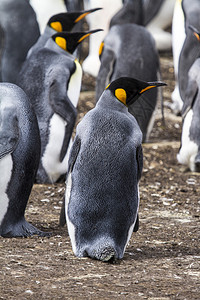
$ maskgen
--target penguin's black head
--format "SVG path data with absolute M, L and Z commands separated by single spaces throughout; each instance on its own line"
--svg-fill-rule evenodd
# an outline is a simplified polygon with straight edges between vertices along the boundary
M 110 83 L 106 89 L 109 89 L 118 100 L 124 104 L 124 105 L 129 106 L 135 102 L 144 92 L 152 88 L 154 88 L 165 85 L 167 84 L 163 82 L 147 82 L 135 79 L 136 78 L 126 77 L 121 77 Z
M 76 49 L 79 44 L 87 37 L 94 33 L 99 32 L 97 31 L 102 31 L 102 29 L 96 29 L 98 30 L 93 30 L 86 32 L 73 32 L 71 33 L 67 32 L 63 32 L 57 33 L 52 36 L 52 38 L 56 43 L 57 45 L 66 51 L 72 54 Z
M 47 24 L 48 26 L 52 28 L 56 31 L 59 32 L 66 31 L 70 31 L 73 29 L 74 25 L 80 21 L 86 16 L 91 13 L 101 9 L 102 8 L 97 8 L 93 9 L 84 11 L 78 11 L 62 13 L 54 15 L 50 18 Z
M 200 43 L 200 33 L 194 26 L 190 25 L 187 27 L 192 31 L 194 35 L 197 39 Z

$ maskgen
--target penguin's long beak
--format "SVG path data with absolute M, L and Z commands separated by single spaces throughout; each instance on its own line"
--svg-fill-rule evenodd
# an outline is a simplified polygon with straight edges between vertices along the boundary
M 194 35 L 197 39 L 199 42 L 200 40 L 200 33 L 194 26 L 190 25 L 187 27 L 192 31 Z
M 155 88 L 161 86 L 166 86 L 167 84 L 163 82 L 159 81 L 155 82 L 148 82 L 148 86 L 143 89 L 139 92 L 141 94 L 150 89 Z
M 95 8 L 93 9 L 84 11 L 74 22 L 75 23 L 77 23 L 78 22 L 91 13 L 102 9 L 103 8 Z
M 82 42 L 84 39 L 94 33 L 101 31 L 103 31 L 103 29 L 95 29 L 97 30 L 92 30 L 84 33 L 82 37 L 78 40 L 78 43 Z

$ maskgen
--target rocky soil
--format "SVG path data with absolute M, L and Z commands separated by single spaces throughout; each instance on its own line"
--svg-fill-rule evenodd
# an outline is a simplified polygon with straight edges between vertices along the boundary
M 181 123 L 181 118 L 173 115 L 169 109 L 165 106 L 165 122 L 164 124 L 159 110 L 149 143 L 143 145 L 144 157 L 144 165 L 143 174 L 140 184 L 140 191 L 141 201 L 139 213 L 140 217 L 140 228 L 138 232 L 133 234 L 127 248 L 123 259 L 114 263 L 104 263 L 87 258 L 78 258 L 73 255 L 66 227 L 60 228 L 58 224 L 61 205 L 65 187 L 64 184 L 44 185 L 34 185 L 26 211 L 26 219 L 42 230 L 53 232 L 50 238 L 39 237 L 6 239 L 0 237 L 0 299 L 32 299 L 145 299 L 154 300 L 189 299 L 200 299 L 200 250 L 199 246 L 200 220 L 200 175 L 189 171 L 177 163 L 176 156 L 180 145 Z M 161 54 L 161 65 L 163 80 L 169 85 L 163 89 L 165 105 L 170 100 L 170 96 L 174 86 L 174 78 L 172 57 L 171 53 Z M 79 113 L 78 123 L 84 114 L 94 106 L 94 80 L 85 75 L 78 109 Z

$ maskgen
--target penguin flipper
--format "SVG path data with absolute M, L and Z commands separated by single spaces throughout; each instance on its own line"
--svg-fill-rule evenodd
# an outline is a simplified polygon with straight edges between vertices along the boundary
M 54 112 L 61 116 L 66 122 L 67 123 L 65 129 L 65 135 L 60 155 L 60 161 L 61 163 L 66 154 L 70 139 L 72 134 L 76 119 L 77 113 L 77 111 L 67 95 L 66 90 L 64 87 L 66 86 L 66 79 L 64 84 L 62 80 L 60 81 L 59 79 L 59 81 L 55 79 L 52 84 L 50 88 L 50 96 L 49 94 L 50 103 Z
M 0 82 L 4 81 L 2 79 L 2 62 L 4 50 L 5 44 L 5 34 L 2 26 L 0 24 L 0 63 L 1 61 L 0 66 Z
M 81 146 L 81 138 L 80 140 L 79 136 L 76 136 L 74 141 L 72 147 L 69 159 L 69 164 L 68 175 L 70 171 L 71 173 L 73 169 L 73 168 L 79 153 Z
M 139 229 L 139 215 L 137 214 L 136 222 L 135 223 L 134 227 L 133 232 L 137 232 Z
M 101 58 L 101 64 L 99 72 L 97 77 L 96 92 L 96 101 L 98 101 L 101 95 L 108 84 L 110 83 L 112 74 L 113 74 L 114 66 L 116 59 L 114 52 L 110 49 L 107 49 L 104 47 Z
M 59 224 L 62 228 L 66 223 L 65 208 L 65 197 L 64 195 L 61 209 L 60 213 Z
M 81 141 L 79 137 L 77 135 L 76 137 L 72 146 L 72 147 L 69 159 L 69 165 L 67 174 L 66 179 L 66 183 L 68 178 L 69 173 L 71 173 L 77 157 L 80 150 L 81 145 Z M 65 207 L 65 197 L 63 197 L 63 201 L 61 210 L 60 215 L 59 223 L 62 227 L 66 224 Z
M 188 83 L 187 89 L 186 91 L 186 95 L 184 100 L 183 107 L 181 113 L 181 114 L 183 118 L 192 107 L 194 103 L 196 96 L 198 92 L 198 86 L 196 81 L 189 78 Z
M 0 159 L 7 155 L 8 154 L 13 152 L 17 146 L 20 133 L 19 132 L 18 120 L 16 114 L 13 114 L 13 108 L 12 110 L 9 106 L 2 110 L 4 114 L 1 114 L 1 110 L 0 113 Z
M 163 0 L 152 1 L 148 0 L 143 4 L 144 16 L 144 25 L 145 27 L 148 23 L 152 22 L 151 21 L 156 15 L 160 8 L 163 3 Z

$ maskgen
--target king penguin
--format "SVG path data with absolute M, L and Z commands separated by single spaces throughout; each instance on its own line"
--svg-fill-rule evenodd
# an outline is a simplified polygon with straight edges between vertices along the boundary
M 150 33 L 141 25 L 127 23 L 129 24 L 121 24 L 112 26 L 101 45 L 99 52 L 101 64 L 96 83 L 96 100 L 98 100 L 108 83 L 123 76 L 134 77 L 140 80 L 150 80 L 155 81 L 160 77 L 159 58 L 155 43 Z M 158 97 L 156 88 L 142 95 L 140 101 L 136 102 L 129 106 L 129 111 L 135 116 L 143 134 L 143 142 L 148 141 L 150 133 L 152 129 L 154 121 L 157 102 Z
M 174 12 L 172 31 L 173 37 L 173 51 L 174 63 L 175 77 L 176 83 L 175 88 L 172 94 L 172 102 L 171 108 L 175 114 L 180 114 L 183 105 L 188 79 L 188 73 L 190 68 L 200 53 L 200 50 L 196 42 L 193 34 L 189 27 L 191 25 L 200 30 L 200 23 L 199 18 L 200 10 L 199 1 L 197 0 L 188 1 L 184 0 L 177 0 Z
M 135 118 L 128 111 L 128 106 L 135 102 L 145 91 L 165 84 L 161 82 L 146 82 L 127 77 L 123 77 L 115 80 L 107 87 L 101 96 L 94 109 L 90 110 L 84 117 L 77 127 L 75 139 L 70 153 L 67 177 L 66 182 L 65 205 L 65 212 L 69 235 L 70 237 L 74 254 L 79 257 L 88 256 L 92 258 L 104 261 L 109 261 L 113 259 L 122 259 L 125 249 L 133 231 L 137 231 L 139 226 L 138 210 L 139 204 L 139 195 L 138 186 L 142 171 L 143 158 L 142 149 L 142 133 Z M 61 224 L 63 220 L 63 211 L 61 211 Z
M 194 35 L 192 30 L 190 30 L 189 25 L 195 27 L 199 32 L 200 30 L 200 21 L 199 17 L 200 13 L 200 4 L 198 0 L 193 0 L 189 2 L 184 0 L 183 0 L 182 5 L 185 17 L 185 25 L 186 35 L 184 43 L 181 51 L 179 60 L 178 79 L 180 95 L 183 102 L 184 102 L 186 89 L 188 80 L 188 73 L 190 68 L 194 62 L 200 55 L 200 48 Z
M 174 114 L 179 115 L 181 111 L 183 103 L 183 102 L 181 98 L 179 90 L 178 77 L 179 60 L 181 51 L 186 37 L 185 18 L 185 14 L 183 10 L 182 1 L 183 0 L 176 0 L 173 16 L 172 25 L 172 44 L 173 60 L 174 68 L 175 82 L 175 86 L 174 90 L 171 95 L 172 103 L 169 103 L 169 107 L 170 107 Z
M 100 9 L 101 8 L 95 8 L 90 10 L 84 11 L 78 11 L 61 13 L 51 16 L 47 23 L 47 24 L 43 33 L 39 38 L 37 42 L 32 46 L 28 53 L 27 57 L 28 57 L 33 53 L 44 47 L 46 43 L 50 37 L 58 32 L 62 32 L 64 31 L 71 32 L 75 25 L 77 24 L 85 17 L 89 14 L 94 12 Z
M 187 166 L 193 172 L 200 172 L 200 55 L 195 60 L 189 70 L 188 74 L 188 78 L 186 90 L 184 99 L 183 103 L 182 114 L 183 122 L 181 140 L 181 146 L 179 152 L 177 156 L 178 162 L 182 164 Z M 200 33 L 197 29 L 190 25 L 189 28 L 194 37 L 194 40 L 196 40 L 196 47 L 200 47 Z
M 24 0 L 1 0 L 0 3 L 0 48 L 0 81 L 7 82 L 16 83 L 16 79 L 22 65 L 26 58 L 28 51 L 36 42 L 40 35 L 39 27 L 37 22 L 35 13 L 28 1 Z
M 16 85 L 9 83 L 0 83 L 0 170 L 1 174 L 0 179 L 0 235 L 4 237 L 25 237 L 37 234 L 44 237 L 47 233 L 42 232 L 26 221 L 24 215 L 27 203 L 34 181 L 39 162 L 40 154 L 40 139 L 37 121 L 35 114 L 25 93 Z
M 121 9 L 114 15 L 110 21 L 110 27 L 111 27 L 117 24 L 120 25 L 118 24 L 134 23 L 139 25 L 143 25 L 144 21 L 143 20 L 143 2 L 140 0 L 128 0 L 126 1 L 125 1 Z
M 161 51 L 171 50 L 172 44 L 172 38 L 171 33 L 166 30 L 171 26 L 173 15 L 174 8 L 176 0 L 143 0 L 144 21 L 144 25 L 153 36 L 155 40 L 157 49 Z
M 44 47 L 29 57 L 25 62 L 18 77 L 17 84 L 25 91 L 29 98 L 35 111 L 39 125 L 41 140 L 41 157 L 39 167 L 36 178 L 36 183 L 53 183 L 59 180 L 60 177 L 65 175 L 67 171 L 67 151 L 75 122 L 77 113 L 76 106 L 77 106 L 81 87 L 82 71 L 81 67 L 79 63 L 72 54 L 78 45 L 87 37 L 91 34 L 100 30 L 92 30 L 94 31 L 70 33 L 64 32 L 55 34 L 49 39 Z
M 96 78 L 99 70 L 100 64 L 98 53 L 99 47 L 102 41 L 107 33 L 109 29 L 109 25 L 111 17 L 122 7 L 122 0 L 91 0 L 87 1 L 84 1 L 84 9 L 91 9 L 97 7 L 102 7 L 102 10 L 99 10 L 95 15 L 93 14 L 88 15 L 86 19 L 87 22 L 90 30 L 93 28 L 101 28 L 104 30 L 97 35 L 94 35 L 90 36 L 89 41 L 89 53 L 85 60 L 83 62 L 82 66 L 84 73 L 86 73 Z

